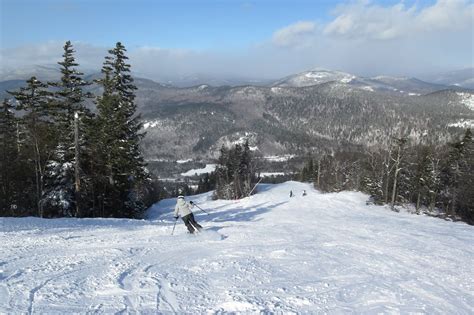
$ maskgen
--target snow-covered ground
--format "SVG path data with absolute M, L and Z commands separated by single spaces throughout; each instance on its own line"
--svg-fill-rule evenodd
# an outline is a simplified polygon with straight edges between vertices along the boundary
M 474 227 L 430 217 L 391 212 L 387 208 L 365 204 L 367 196 L 354 192 L 321 195 L 306 184 L 288 182 L 280 185 L 260 185 L 256 195 L 237 201 L 209 201 L 209 194 L 191 198 L 211 215 L 196 211 L 196 218 L 206 229 L 199 235 L 189 235 L 180 220 L 172 237 L 174 200 L 165 200 L 150 208 L 148 220 L 0 218 L 0 313 L 53 313 L 62 314 L 71 313 L 220 314 L 228 312 L 263 313 L 396 314 L 474 314 L 474 248 Z M 303 189 L 307 190 L 308 196 L 300 196 Z M 292 198 L 288 196 L 290 189 L 296 196 Z
M 199 169 L 192 169 L 184 173 L 181 173 L 181 176 L 185 177 L 189 177 L 197 175 L 201 175 L 207 173 L 212 173 L 216 168 L 216 164 L 205 164 L 207 165 L 203 168 Z

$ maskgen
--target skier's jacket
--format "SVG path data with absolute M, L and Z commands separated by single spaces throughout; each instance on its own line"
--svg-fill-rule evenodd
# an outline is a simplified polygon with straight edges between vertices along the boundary
M 183 196 L 179 196 L 175 207 L 174 216 L 179 216 L 183 217 L 192 213 L 191 209 L 192 207 L 192 205 L 191 205 L 185 201 Z

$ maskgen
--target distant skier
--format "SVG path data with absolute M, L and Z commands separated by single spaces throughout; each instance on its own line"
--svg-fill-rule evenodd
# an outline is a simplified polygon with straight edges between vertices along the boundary
M 199 231 L 203 227 L 197 223 L 191 210 L 193 206 L 193 202 L 191 200 L 188 204 L 184 199 L 184 195 L 179 195 L 177 199 L 177 203 L 176 204 L 174 213 L 174 217 L 177 221 L 180 215 L 181 217 L 184 222 L 190 233 L 194 233 L 195 231 Z
M 290 192 L 289 196 L 290 198 L 293 197 L 293 193 L 291 189 Z
M 306 196 L 307 195 L 306 190 L 303 190 L 302 196 Z

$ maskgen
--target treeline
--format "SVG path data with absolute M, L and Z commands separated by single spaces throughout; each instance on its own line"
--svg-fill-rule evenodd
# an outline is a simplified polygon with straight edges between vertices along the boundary
M 418 214 L 424 209 L 431 213 L 436 209 L 442 210 L 444 216 L 462 220 L 470 224 L 474 224 L 474 144 L 471 131 L 469 128 L 458 141 L 441 146 L 427 145 L 410 146 L 407 138 L 394 138 L 390 150 L 374 149 L 363 152 L 347 152 L 341 151 L 317 157 L 308 156 L 305 164 L 299 176 L 300 180 L 314 182 L 314 187 L 325 192 L 332 192 L 346 190 L 356 190 L 368 193 L 371 197 L 371 201 L 377 204 L 389 204 L 393 210 L 398 203 L 413 203 Z
M 220 151 L 220 155 L 218 159 L 218 164 L 214 173 L 216 186 L 214 196 L 217 199 L 239 199 L 250 195 L 252 188 L 252 183 L 255 182 L 255 171 L 253 167 L 251 155 L 248 140 L 243 145 L 237 144 L 231 148 L 222 147 Z
M 101 70 L 102 77 L 94 82 L 86 82 L 77 68 L 72 44 L 68 41 L 64 46 L 63 60 L 58 62 L 61 76 L 57 82 L 43 82 L 32 76 L 19 91 L 8 91 L 13 99 L 3 101 L 3 107 L 0 116 L 0 216 L 81 217 L 140 217 L 147 205 L 153 201 L 153 189 L 139 149 L 139 142 L 143 135 L 139 133 L 141 126 L 136 111 L 134 86 L 124 46 L 120 42 L 108 52 Z M 96 96 L 87 93 L 85 87 L 95 83 L 101 87 L 102 93 Z M 85 105 L 92 100 L 96 107 L 95 114 Z

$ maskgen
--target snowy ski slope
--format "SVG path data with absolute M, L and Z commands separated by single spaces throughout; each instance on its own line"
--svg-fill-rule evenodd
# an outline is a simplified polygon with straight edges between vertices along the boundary
M 365 205 L 366 196 L 360 193 L 348 192 L 321 195 L 307 184 L 288 182 L 280 185 L 260 185 L 258 194 L 239 201 L 209 201 L 209 194 L 191 198 L 211 214 L 196 213 L 196 219 L 207 229 L 199 235 L 189 235 L 180 220 L 172 237 L 174 200 L 165 200 L 151 208 L 148 220 L 0 218 L 0 313 L 64 314 L 68 313 L 177 314 L 270 313 L 352 313 L 375 314 L 383 313 L 452 314 L 474 314 L 474 272 L 472 264 L 474 256 L 474 227 L 433 218 L 392 212 L 383 207 Z M 300 196 L 303 189 L 307 190 L 308 196 Z M 296 196 L 289 199 L 290 189 Z

